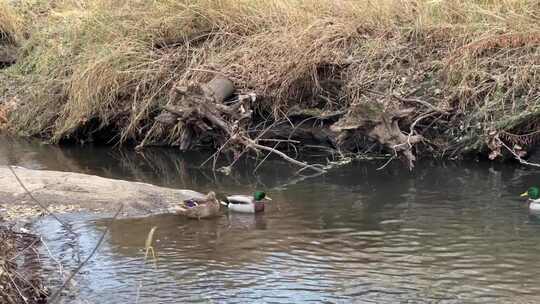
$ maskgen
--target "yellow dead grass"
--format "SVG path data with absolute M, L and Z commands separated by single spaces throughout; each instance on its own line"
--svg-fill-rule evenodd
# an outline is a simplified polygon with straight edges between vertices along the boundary
M 281 0 L 273 1 L 253 0 L 115 1 L 111 0 L 57 1 L 22 0 L 15 9 L 23 19 L 24 30 L 29 37 L 23 45 L 23 56 L 9 72 L 22 82 L 19 93 L 25 102 L 21 110 L 9 117 L 17 131 L 31 135 L 39 134 L 60 141 L 81 131 L 85 133 L 108 127 L 118 131 L 119 140 L 141 140 L 158 106 L 166 103 L 172 84 L 206 80 L 213 75 L 205 70 L 228 75 L 241 90 L 255 91 L 261 98 L 261 108 L 279 117 L 292 105 L 325 108 L 339 108 L 360 100 L 366 87 L 387 93 L 427 85 L 440 88 L 465 108 L 491 101 L 493 105 L 484 120 L 498 120 L 505 115 L 507 104 L 517 100 L 516 110 L 522 110 L 532 101 L 515 99 L 516 92 L 533 89 L 536 71 L 525 72 L 533 57 L 532 50 L 520 54 L 522 60 L 502 62 L 526 74 L 497 92 L 499 87 L 488 87 L 488 93 L 482 91 L 483 86 L 490 86 L 488 74 L 494 70 L 484 59 L 481 50 L 490 49 L 490 54 L 525 47 L 512 37 L 539 30 L 538 1 L 498 0 L 429 0 Z M 539 41 L 528 39 L 528 46 Z M 501 75 L 507 72 L 496 70 Z

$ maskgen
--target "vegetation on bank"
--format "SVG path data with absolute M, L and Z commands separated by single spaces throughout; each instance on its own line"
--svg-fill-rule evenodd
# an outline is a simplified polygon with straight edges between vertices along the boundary
M 20 45 L 17 62 L 0 73 L 3 80 L 0 91 L 17 100 L 17 108 L 9 113 L 9 129 L 20 134 L 48 138 L 55 142 L 71 139 L 86 139 L 99 132 L 113 135 L 113 141 L 141 143 L 151 129 L 153 143 L 175 145 L 182 135 L 182 124 L 156 131 L 152 129 L 162 106 L 170 102 L 172 89 L 194 83 L 205 83 L 218 73 L 231 79 L 240 93 L 255 92 L 257 99 L 254 108 L 259 119 L 288 119 L 291 111 L 344 112 L 338 122 L 340 135 L 373 137 L 389 151 L 397 144 L 365 127 L 386 119 L 400 121 L 395 125 L 407 136 L 417 135 L 416 151 L 438 155 L 453 156 L 466 152 L 491 152 L 492 158 L 502 154 L 500 141 L 505 142 L 519 153 L 532 147 L 540 137 L 540 3 L 532 0 L 378 0 L 284 0 L 272 1 L 250 0 L 144 1 L 82 0 L 20 0 L 11 2 L 11 11 L 2 8 L 0 15 L 1 39 L 17 40 Z M 210 143 L 220 146 L 216 136 Z M 380 112 L 389 112 L 390 116 L 379 116 Z
M 15 44 L 19 37 L 20 32 L 19 23 L 17 16 L 6 2 L 0 2 L 0 44 Z
M 21 31 L 18 18 L 11 8 L 4 2 L 0 2 L 0 68 L 4 67 L 7 65 L 14 63 L 19 40 L 21 39 L 20 35 Z

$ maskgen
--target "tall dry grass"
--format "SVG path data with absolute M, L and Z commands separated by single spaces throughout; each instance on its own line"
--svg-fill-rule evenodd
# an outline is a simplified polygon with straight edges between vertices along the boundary
M 204 71 L 218 72 L 229 76 L 241 90 L 254 91 L 261 97 L 260 110 L 280 117 L 293 105 L 323 108 L 341 108 L 366 98 L 365 89 L 374 89 L 384 93 L 417 91 L 421 97 L 469 112 L 464 128 L 476 128 L 476 124 L 510 130 L 520 125 L 513 113 L 528 111 L 538 118 L 538 39 L 540 28 L 539 3 L 532 0 L 377 0 L 280 0 L 274 1 L 252 0 L 117 1 L 109 0 L 21 0 L 14 9 L 22 16 L 25 32 L 29 38 L 24 41 L 21 60 L 6 72 L 20 82 L 19 94 L 24 103 L 11 117 L 12 126 L 20 133 L 50 137 L 55 141 L 83 136 L 104 128 L 118 135 L 117 140 L 140 140 L 149 127 L 158 106 L 167 102 L 168 92 L 173 84 L 207 80 L 213 74 Z M 527 38 L 512 39 L 513 35 L 522 35 Z
M 16 44 L 20 37 L 20 23 L 17 15 L 11 8 L 8 4 L 4 2 L 0 2 L 0 45 L 5 44 Z

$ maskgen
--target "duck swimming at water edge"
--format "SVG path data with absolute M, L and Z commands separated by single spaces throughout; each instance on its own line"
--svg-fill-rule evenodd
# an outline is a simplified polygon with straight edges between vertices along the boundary
M 194 198 L 183 201 L 180 205 L 175 208 L 177 214 L 185 216 L 189 218 L 193 218 L 197 219 L 208 218 L 218 216 L 220 211 L 220 204 L 216 197 L 216 194 L 212 191 L 207 194 L 206 198 Z
M 263 212 L 265 208 L 265 200 L 273 200 L 267 196 L 265 192 L 257 191 L 252 196 L 246 195 L 232 195 L 226 197 L 226 202 L 222 202 L 220 203 L 228 207 L 228 209 L 234 212 L 245 213 L 254 213 Z
M 538 187 L 530 187 L 527 191 L 521 194 L 521 197 L 528 197 L 529 209 L 531 211 L 540 212 L 540 188 Z

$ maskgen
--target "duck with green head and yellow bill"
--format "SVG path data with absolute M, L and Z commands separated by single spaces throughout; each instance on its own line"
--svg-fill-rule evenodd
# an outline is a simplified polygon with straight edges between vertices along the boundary
M 224 205 L 228 207 L 228 209 L 234 212 L 245 213 L 254 213 L 263 212 L 265 208 L 265 201 L 273 200 L 265 194 L 267 193 L 261 191 L 257 191 L 252 195 L 232 195 L 226 197 L 226 202 L 220 202 Z
M 522 197 L 528 197 L 529 210 L 536 212 L 540 212 L 540 188 L 538 187 L 530 187 L 527 191 L 521 194 Z

